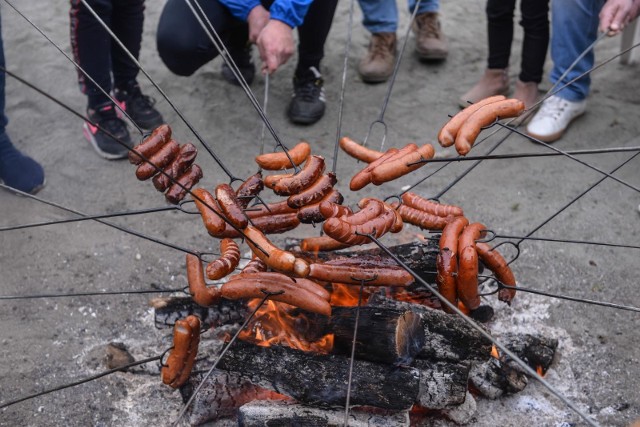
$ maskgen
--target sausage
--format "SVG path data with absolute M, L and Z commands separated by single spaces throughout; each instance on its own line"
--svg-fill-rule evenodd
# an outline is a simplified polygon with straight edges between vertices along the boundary
M 337 181 L 335 173 L 331 172 L 321 176 L 310 186 L 299 193 L 289 196 L 287 200 L 288 205 L 293 208 L 300 208 L 300 207 L 318 202 L 333 188 Z
M 438 141 L 442 147 L 448 147 L 454 144 L 456 136 L 460 128 L 467 119 L 480 108 L 488 104 L 506 99 L 503 95 L 498 95 L 486 98 L 468 106 L 459 112 L 446 123 L 441 129 L 438 134 Z
M 222 213 L 232 225 L 241 230 L 247 227 L 248 223 L 248 218 L 238 200 L 235 192 L 231 186 L 227 184 L 219 184 L 215 190 L 215 194 Z
M 488 269 L 494 273 L 496 279 L 505 285 L 516 287 L 516 279 L 511 269 L 506 261 L 498 251 L 494 249 L 492 250 L 490 246 L 483 242 L 477 242 L 476 245 L 477 252 L 480 259 Z M 498 295 L 499 300 L 510 304 L 516 293 L 515 289 L 503 288 L 499 290 Z
M 171 185 L 165 194 L 165 198 L 169 203 L 176 204 L 182 200 L 190 189 L 198 183 L 203 176 L 202 169 L 197 164 L 193 164 L 177 179 L 175 183 Z
M 364 268 L 360 266 L 334 265 L 316 263 L 312 263 L 310 266 L 309 278 L 323 281 L 359 285 L 362 280 L 373 279 L 365 282 L 365 286 L 400 286 L 404 287 L 414 282 L 413 276 L 401 267 L 374 267 Z
M 461 155 L 466 155 L 470 150 L 483 127 L 485 127 L 500 119 L 516 117 L 520 115 L 524 110 L 525 106 L 523 102 L 517 99 L 505 99 L 505 100 L 494 102 L 484 106 L 479 109 L 468 118 L 461 127 L 457 134 L 455 141 L 455 147 L 457 152 Z
M 276 182 L 273 187 L 273 191 L 277 194 L 283 196 L 287 196 L 299 193 L 313 184 L 320 176 L 324 172 L 325 166 L 324 158 L 316 155 L 310 155 L 303 168 L 296 174 L 284 177 Z
M 346 248 L 350 246 L 349 244 L 345 244 L 334 239 L 328 236 L 321 236 L 308 238 L 303 239 L 300 246 L 302 251 L 313 252 L 330 251 L 342 249 Z
M 226 222 L 222 219 L 220 210 L 216 200 L 209 192 L 202 188 L 195 188 L 192 192 L 196 206 L 198 209 L 205 227 L 209 234 L 215 237 L 220 233 L 225 230 Z
M 353 214 L 352 210 L 349 207 L 326 201 L 319 204 L 319 210 L 322 216 L 326 219 L 332 217 L 337 217 L 351 215 Z
M 259 194 L 264 188 L 264 184 L 262 180 L 262 174 L 259 172 L 248 178 L 240 185 L 236 191 L 236 196 L 239 202 L 240 206 L 244 209 L 246 209 L 253 198 Z
M 207 287 L 204 277 L 204 271 L 201 260 L 196 256 L 188 253 L 186 256 L 187 276 L 190 293 L 194 301 L 201 306 L 208 307 L 218 302 L 220 298 L 220 290 L 215 286 Z
M 281 273 L 275 272 L 269 272 L 247 273 L 244 272 L 233 276 L 228 280 L 230 281 L 246 279 L 258 279 L 265 280 L 284 281 L 288 283 L 293 283 L 297 287 L 304 289 L 318 296 L 327 301 L 329 301 L 331 297 L 330 293 L 322 286 L 311 280 L 303 278 L 296 278 L 294 279 Z
M 436 258 L 436 269 L 437 267 L 436 283 L 438 288 L 438 292 L 448 301 L 455 306 L 457 306 L 457 288 L 455 274 L 457 274 L 457 254 L 448 248 L 440 250 Z M 442 303 L 442 308 L 445 312 L 450 313 L 454 312 L 446 305 Z
M 392 206 L 388 204 L 377 199 L 367 198 L 362 198 L 358 203 L 359 208 L 364 208 L 368 204 L 370 200 L 374 200 L 382 204 L 384 210 L 392 210 L 396 218 L 394 224 L 390 230 L 392 233 L 396 233 L 402 230 L 403 226 L 403 220 L 397 210 Z M 347 218 L 343 218 L 347 221 L 353 223 L 353 219 L 349 220 L 348 216 Z
M 277 234 L 289 231 L 297 227 L 300 223 L 296 212 L 291 213 L 270 215 L 266 215 L 251 219 L 251 223 L 257 228 L 265 234 Z M 239 238 L 243 237 L 241 233 L 227 224 L 223 231 L 215 235 L 214 237 L 223 238 Z
M 331 307 L 328 301 L 318 295 L 296 285 L 293 280 L 277 280 L 261 278 L 241 278 L 229 281 L 221 286 L 221 293 L 224 298 L 231 299 L 261 298 L 265 296 L 265 292 L 272 292 L 272 293 L 284 291 L 282 294 L 269 296 L 270 300 L 282 302 L 295 306 L 307 311 L 320 314 L 327 316 L 331 316 Z
M 365 223 L 379 216 L 383 213 L 384 209 L 384 203 L 379 200 L 371 198 L 367 198 L 359 202 L 360 211 L 359 211 L 349 216 L 342 218 L 345 222 L 355 225 L 360 225 Z
M 439 216 L 413 208 L 403 204 L 399 205 L 397 202 L 392 204 L 404 221 L 417 226 L 423 229 L 434 230 L 442 230 L 453 217 L 454 216 L 443 217 Z
M 162 148 L 165 144 L 171 140 L 172 131 L 168 124 L 163 124 L 154 129 L 150 135 L 143 140 L 143 142 L 135 146 L 128 154 L 128 159 L 131 164 L 138 165 Z M 142 158 L 138 155 L 144 156 Z
M 245 210 L 245 214 L 252 219 L 263 216 L 267 216 L 272 215 L 290 213 L 296 213 L 297 210 L 288 206 L 287 200 L 283 200 L 283 201 L 275 203 L 268 203 L 265 208 L 265 205 L 257 205 Z
M 150 178 L 163 169 L 170 163 L 177 154 L 180 148 L 178 143 L 174 140 L 171 140 L 163 146 L 156 152 L 150 156 L 147 157 L 148 160 L 138 166 L 136 170 L 136 175 L 137 179 L 142 181 Z
M 282 250 L 277 247 L 258 229 L 250 225 L 243 230 L 247 243 L 250 247 L 255 255 L 271 268 L 278 271 L 285 272 L 293 272 L 296 259 L 295 255 L 290 252 Z
M 336 189 L 332 189 L 320 202 L 313 204 L 305 206 L 299 209 L 297 213 L 298 219 L 303 223 L 309 224 L 314 223 L 319 223 L 325 220 L 324 216 L 320 213 L 320 207 L 321 203 L 325 202 L 329 202 L 337 204 L 341 204 L 343 201 L 343 197 Z
M 395 148 L 391 148 L 380 157 L 366 166 L 360 171 L 353 176 L 350 182 L 350 189 L 353 191 L 357 191 L 363 188 L 371 182 L 371 170 L 377 166 L 388 160 L 401 151 Z
M 268 267 L 267 266 L 263 261 L 258 258 L 254 258 L 246 264 L 244 268 L 242 269 L 242 273 L 253 273 L 266 272 Z
M 440 250 L 447 248 L 451 250 L 455 254 L 457 254 L 458 242 L 459 237 L 463 230 L 469 223 L 467 217 L 456 217 L 449 222 L 444 228 L 440 238 L 439 245 Z
M 200 322 L 199 318 L 193 315 L 189 315 L 186 319 L 177 320 L 174 327 L 173 341 L 174 345 L 167 359 L 166 364 L 161 370 L 162 381 L 175 389 L 183 385 L 188 379 L 194 364 L 200 339 Z
M 402 200 L 404 204 L 410 207 L 442 217 L 453 216 L 463 216 L 463 211 L 460 207 L 453 205 L 442 204 L 422 197 L 415 193 L 407 192 L 402 195 Z
M 375 185 L 380 185 L 386 182 L 391 181 L 407 174 L 423 166 L 426 163 L 414 163 L 420 160 L 429 159 L 433 158 L 435 152 L 431 144 L 425 144 L 416 150 L 394 160 L 392 159 L 374 168 L 371 172 L 371 182 Z
M 475 310 L 480 304 L 480 298 L 478 294 L 478 257 L 475 240 L 479 239 L 483 235 L 486 228 L 482 223 L 472 223 L 465 227 L 458 240 L 458 273 L 456 279 L 457 293 L 460 300 L 468 310 Z
M 380 215 L 361 224 L 352 224 L 340 218 L 328 218 L 323 225 L 323 229 L 326 234 L 334 239 L 346 244 L 355 245 L 365 244 L 371 242 L 368 236 L 363 235 L 375 233 L 375 237 L 379 238 L 392 228 L 396 221 L 396 216 L 394 210 L 383 210 Z
M 381 157 L 385 153 L 378 151 L 374 150 L 366 147 L 362 145 L 348 137 L 342 137 L 339 141 L 339 145 L 346 153 L 352 157 L 364 162 L 370 163 Z
M 241 254 L 238 244 L 228 238 L 226 238 L 220 241 L 220 249 L 221 257 L 211 262 L 207 265 L 206 272 L 207 278 L 211 280 L 217 280 L 222 278 L 233 272 L 239 263 Z
M 277 153 L 269 153 L 260 155 L 255 158 L 256 163 L 262 168 L 266 170 L 273 170 L 288 169 L 293 167 L 285 152 L 279 152 Z M 309 157 L 311 150 L 310 146 L 306 141 L 301 141 L 290 150 L 288 150 L 289 155 L 295 164 L 296 167 L 303 162 Z
M 158 191 L 163 192 L 172 184 L 172 179 L 174 180 L 184 173 L 187 168 L 194 162 L 198 151 L 196 147 L 190 143 L 188 143 L 181 146 L 177 155 L 163 170 L 164 173 L 159 173 L 153 177 L 152 181 L 155 187 Z

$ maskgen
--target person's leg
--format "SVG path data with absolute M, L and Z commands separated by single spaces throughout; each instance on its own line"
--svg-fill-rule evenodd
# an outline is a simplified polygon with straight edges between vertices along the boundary
M 487 68 L 479 81 L 459 99 L 459 105 L 463 108 L 469 105 L 487 97 L 501 94 L 506 95 L 509 90 L 509 80 L 508 71 L 510 54 L 513 35 L 513 20 L 515 5 L 515 0 L 488 0 L 486 6 L 488 43 L 488 53 Z
M 324 47 L 331 25 L 337 4 L 337 0 L 315 0 L 310 6 L 304 21 L 298 28 L 299 41 L 298 50 L 298 61 L 294 77 L 294 94 L 288 109 L 288 115 L 290 120 L 295 123 L 306 124 L 313 124 L 323 116 L 325 109 L 323 82 L 320 72 L 320 63 L 324 55 Z
M 448 55 L 448 42 L 442 30 L 439 18 L 439 0 L 422 0 L 419 5 L 417 13 L 412 27 L 416 37 L 415 51 L 420 59 L 431 61 L 435 60 L 438 61 L 444 60 Z M 417 0 L 408 0 L 409 12 L 413 12 L 417 4 Z
M 8 120 L 5 114 L 5 80 L 6 76 L 4 72 L 0 72 L 0 181 L 6 185 L 24 192 L 33 194 L 40 190 L 44 185 L 45 181 L 43 168 L 34 160 L 18 151 L 13 145 L 5 129 L 8 123 Z M 1 21 L 0 23 L 0 67 L 5 68 L 5 60 L 2 36 Z
M 157 45 L 159 56 L 165 64 L 173 73 L 183 76 L 188 76 L 213 59 L 219 54 L 215 47 L 196 19 L 184 0 L 168 0 L 164 7 L 159 21 L 157 33 Z M 218 0 L 199 0 L 198 2 L 227 47 L 238 43 L 233 36 L 238 27 L 248 25 L 233 17 L 227 8 Z
M 363 13 L 363 26 L 371 33 L 371 37 L 367 53 L 360 61 L 358 67 L 359 74 L 364 82 L 371 83 L 385 82 L 391 75 L 394 67 L 396 55 L 396 33 L 398 22 L 398 13 L 396 0 L 359 0 L 360 7 Z
M 593 50 L 587 53 L 568 73 L 562 82 L 558 80 L 567 69 L 596 39 L 599 20 L 599 12 L 605 0 L 552 0 L 552 16 L 551 55 L 554 63 L 550 77 L 551 82 L 560 86 L 587 71 L 593 66 L 595 59 Z M 534 137 L 547 142 L 552 142 L 560 138 L 574 119 L 584 113 L 590 86 L 590 77 L 587 75 L 574 82 L 554 95 L 545 100 L 527 127 L 527 132 Z

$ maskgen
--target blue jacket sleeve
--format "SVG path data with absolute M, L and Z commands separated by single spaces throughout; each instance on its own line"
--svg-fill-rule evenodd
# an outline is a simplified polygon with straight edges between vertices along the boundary
M 281 21 L 294 28 L 298 26 L 302 23 L 310 5 L 313 0 L 275 0 L 269 10 L 271 18 Z M 261 4 L 260 0 L 218 0 L 228 8 L 233 16 L 243 21 L 246 21 L 249 13 L 253 8 Z

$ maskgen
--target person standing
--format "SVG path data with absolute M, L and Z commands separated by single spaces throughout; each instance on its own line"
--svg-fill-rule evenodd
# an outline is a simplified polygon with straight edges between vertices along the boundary
M 365 83 L 375 83 L 384 82 L 392 75 L 396 59 L 396 50 L 397 39 L 396 34 L 398 23 L 398 12 L 396 0 L 358 0 L 363 13 L 363 25 L 371 34 L 370 42 L 367 53 L 360 61 L 358 67 L 359 75 Z M 416 36 L 415 52 L 421 60 L 432 61 L 443 61 L 448 55 L 448 42 L 442 31 L 439 15 L 439 0 L 422 0 L 419 5 L 412 28 Z M 417 5 L 417 0 L 408 0 L 409 12 L 413 13 Z
M 298 50 L 298 60 L 293 79 L 293 94 L 287 110 L 288 117 L 293 123 L 310 124 L 317 122 L 325 113 L 325 98 L 320 63 L 324 55 L 324 47 L 331 25 L 338 0 L 208 0 L 199 2 L 205 14 L 229 51 L 231 57 L 248 83 L 253 79 L 255 67 L 251 60 L 250 44 L 256 43 L 262 62 L 262 73 L 272 74 L 293 55 L 295 48 L 292 29 L 297 28 L 299 37 Z M 163 10 L 158 27 L 157 40 L 159 56 L 171 71 L 182 76 L 188 76 L 220 54 L 183 0 L 168 0 Z M 230 70 L 223 66 L 223 77 L 233 83 L 235 79 Z
M 475 85 L 460 98 L 460 106 L 464 108 L 469 105 L 487 97 L 500 94 L 505 95 L 510 91 L 509 73 L 509 62 L 514 30 L 513 20 L 516 0 L 488 0 L 486 7 L 488 38 L 488 66 L 479 82 Z M 538 85 L 542 80 L 543 70 L 549 43 L 549 0 L 520 0 L 521 19 L 520 24 L 524 30 L 520 71 L 518 79 L 515 84 L 514 98 L 522 100 L 527 108 L 531 107 L 538 99 Z
M 102 128 L 129 147 L 133 146 L 126 124 L 119 116 L 117 109 L 107 95 L 100 90 L 101 87 L 107 94 L 112 92 L 115 99 L 137 125 L 144 130 L 151 130 L 163 123 L 162 115 L 154 108 L 154 100 L 143 94 L 136 79 L 139 71 L 135 63 L 113 39 L 91 12 L 80 0 L 71 0 L 70 17 L 70 36 L 73 55 L 75 60 L 99 86 L 94 85 L 83 73 L 78 70 L 78 81 L 81 92 L 88 96 L 87 117 L 100 127 L 84 122 L 84 134 L 99 155 L 110 160 L 125 158 L 129 150 L 102 131 Z M 106 24 L 135 58 L 139 57 L 142 37 L 144 14 L 144 0 L 87 0 L 87 3 Z
M 6 185 L 26 193 L 35 194 L 45 185 L 45 178 L 44 171 L 41 165 L 30 157 L 23 154 L 15 147 L 6 132 L 6 128 L 8 120 L 5 114 L 5 84 L 6 80 L 5 67 L 5 60 L 3 44 L 1 21 L 0 24 L 0 66 L 2 69 L 0 72 L 0 181 Z

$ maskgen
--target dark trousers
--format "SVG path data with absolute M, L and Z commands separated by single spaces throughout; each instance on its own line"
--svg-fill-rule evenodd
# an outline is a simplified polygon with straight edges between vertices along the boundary
M 128 88 L 135 80 L 139 70 L 130 58 L 112 38 L 86 7 L 78 0 L 71 0 L 70 19 L 70 36 L 74 59 L 96 82 L 103 89 L 108 93 L 115 87 L 122 88 Z M 144 0 L 88 0 L 87 2 L 135 58 L 139 58 L 144 18 Z M 91 81 L 78 71 L 78 79 L 81 91 L 89 96 L 89 105 L 94 106 L 109 100 Z
M 219 53 L 186 4 L 184 0 L 167 0 L 160 19 L 157 34 L 157 45 L 159 54 L 162 60 L 173 73 L 184 76 L 189 76 L 202 66 L 216 57 Z M 299 37 L 297 75 L 312 66 L 319 68 L 320 62 L 324 55 L 324 45 L 328 35 L 338 0 L 315 0 L 310 6 L 304 21 L 298 28 Z M 248 41 L 248 24 L 232 16 L 228 9 L 217 0 L 199 0 L 198 2 L 230 53 L 244 48 Z M 262 0 L 263 6 L 268 9 L 273 0 Z
M 542 80 L 543 68 L 549 43 L 549 0 L 520 0 L 520 6 L 522 18 L 520 24 L 524 30 L 524 37 L 522 51 L 521 71 L 519 77 L 521 81 L 538 83 Z M 513 37 L 513 19 L 516 0 L 488 0 L 486 10 L 488 21 L 489 54 L 488 63 L 488 69 L 502 69 L 508 67 Z
M 5 83 L 6 75 L 4 71 L 0 71 L 0 138 L 2 138 L 5 133 L 5 128 L 8 122 L 8 120 L 5 114 Z M 5 68 L 5 59 L 4 52 L 2 35 L 1 20 L 0 21 L 0 67 Z

